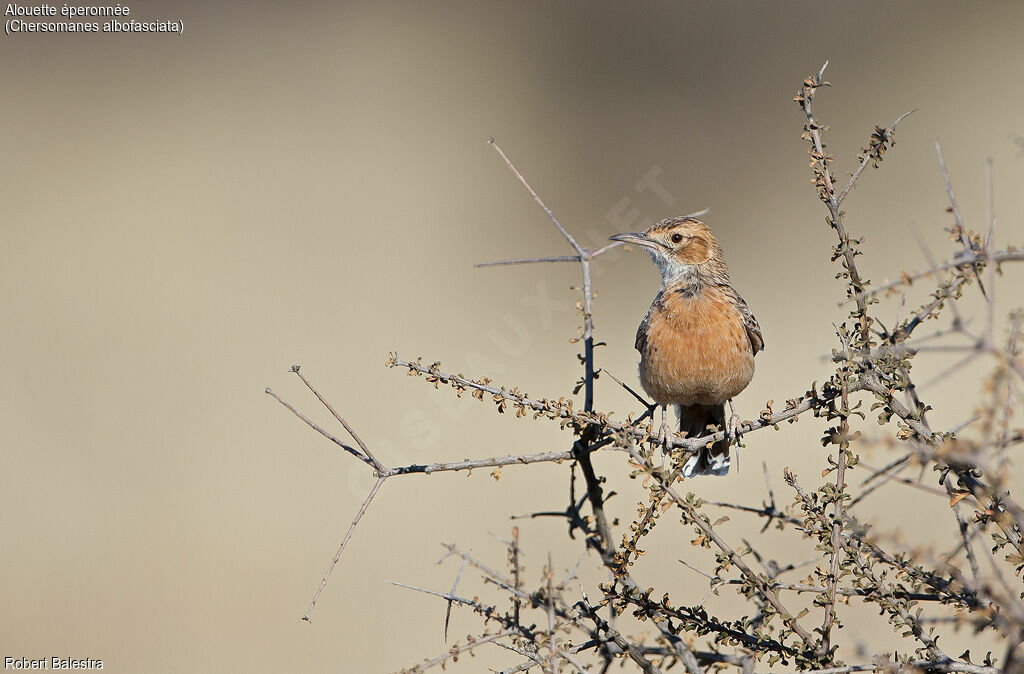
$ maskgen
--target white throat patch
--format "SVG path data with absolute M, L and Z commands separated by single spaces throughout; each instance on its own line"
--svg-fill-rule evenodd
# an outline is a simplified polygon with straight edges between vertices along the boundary
M 689 281 L 695 279 L 696 275 L 696 268 L 692 265 L 680 264 L 671 260 L 664 254 L 659 251 L 648 249 L 646 250 L 661 273 L 662 277 L 662 285 L 665 286 L 681 281 Z

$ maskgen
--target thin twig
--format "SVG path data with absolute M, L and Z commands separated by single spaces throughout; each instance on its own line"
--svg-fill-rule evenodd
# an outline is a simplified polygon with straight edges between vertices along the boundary
M 866 153 L 861 162 L 851 176 L 850 180 L 837 197 L 837 202 L 842 203 L 859 178 L 864 169 L 875 159 L 870 153 Z M 891 137 L 897 125 L 906 117 L 914 112 L 913 109 L 898 116 L 886 131 L 887 139 Z
M 300 366 L 293 365 L 292 370 L 318 399 L 342 425 L 349 434 L 357 443 L 365 456 L 369 458 L 377 470 L 379 474 L 386 470 L 382 463 L 377 459 L 367 445 L 347 422 L 308 380 L 300 370 Z
M 474 268 L 481 268 L 499 266 L 505 266 L 536 263 L 561 262 L 578 262 L 581 258 L 578 256 L 556 256 L 552 257 L 544 257 L 522 258 L 511 259 L 487 262 L 473 264 Z
M 399 476 L 419 474 L 429 474 L 438 472 L 467 471 L 480 468 L 551 462 L 556 463 L 573 459 L 572 451 L 552 451 L 534 454 L 518 455 L 510 455 L 477 459 L 466 459 L 461 461 L 424 464 L 413 464 L 386 469 L 385 476 Z
M 309 426 L 334 443 L 352 455 L 376 469 L 377 467 L 373 459 L 364 455 L 354 448 L 346 444 L 341 440 L 321 427 L 298 411 L 295 407 L 276 394 L 273 390 L 268 387 L 265 392 L 276 400 Z
M 444 624 L 444 638 L 447 643 L 448 630 L 452 606 L 452 600 L 447 600 Z M 455 592 L 468 562 L 468 560 L 464 559 L 451 588 L 450 594 L 454 595 Z
M 552 222 L 570 244 L 579 256 L 585 255 L 583 249 L 563 226 L 543 201 L 537 194 L 501 148 L 495 143 L 494 138 L 490 138 L 488 142 L 498 153 L 531 196 L 547 215 Z
M 420 674 L 438 665 L 442 665 L 446 663 L 450 660 L 454 661 L 461 653 L 468 652 L 477 647 L 515 634 L 517 630 L 511 629 L 507 629 L 491 635 L 482 635 L 473 639 L 462 645 L 456 645 L 444 653 L 419 665 L 409 669 L 403 670 L 403 674 Z
M 351 538 L 356 527 L 365 513 L 369 505 L 387 478 L 383 476 L 378 478 L 359 508 L 336 552 L 329 566 L 302 619 L 309 622 L 311 613 L 315 606 L 331 575 L 338 563 L 345 547 Z

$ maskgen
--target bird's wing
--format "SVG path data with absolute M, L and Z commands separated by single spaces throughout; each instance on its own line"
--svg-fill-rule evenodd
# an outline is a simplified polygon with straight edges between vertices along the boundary
M 646 340 L 650 315 L 649 311 L 640 324 L 637 331 L 635 339 L 635 347 L 637 351 L 643 354 L 646 344 Z
M 663 296 L 660 290 L 638 328 L 635 339 L 635 347 L 637 351 L 643 354 L 646 347 L 647 335 L 651 314 L 662 307 Z
M 729 287 L 727 291 L 734 301 L 736 307 L 740 314 L 742 322 L 750 342 L 752 350 L 755 355 L 760 351 L 764 349 L 764 341 L 760 327 L 756 318 L 751 311 L 746 303 L 733 288 Z

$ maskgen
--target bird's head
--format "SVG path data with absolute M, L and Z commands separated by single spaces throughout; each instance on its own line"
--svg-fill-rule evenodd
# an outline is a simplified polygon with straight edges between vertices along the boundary
M 637 245 L 644 248 L 661 271 L 664 285 L 695 276 L 712 276 L 717 283 L 723 275 L 726 283 L 728 279 L 721 250 L 709 227 L 699 220 L 691 217 L 678 217 L 662 220 L 642 233 L 623 233 L 612 236 L 611 240 Z

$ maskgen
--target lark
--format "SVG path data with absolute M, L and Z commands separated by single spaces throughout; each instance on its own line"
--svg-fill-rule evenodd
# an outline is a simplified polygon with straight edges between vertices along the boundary
M 667 432 L 664 412 L 669 405 L 677 406 L 680 422 L 679 429 L 690 437 L 700 436 L 714 430 L 727 430 L 726 438 L 702 449 L 685 463 L 682 469 L 683 476 L 727 474 L 730 464 L 729 446 L 738 435 L 740 422 L 731 400 L 745 389 L 754 375 L 754 356 L 765 347 L 759 324 L 743 299 L 732 286 L 721 248 L 709 227 L 694 217 L 679 217 L 661 220 L 643 233 L 619 233 L 610 239 L 640 246 L 647 251 L 662 275 L 661 286 L 637 332 L 635 346 L 640 354 L 639 374 L 642 387 L 662 409 L 662 439 Z M 727 424 L 725 415 L 726 403 L 732 412 Z

